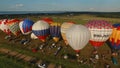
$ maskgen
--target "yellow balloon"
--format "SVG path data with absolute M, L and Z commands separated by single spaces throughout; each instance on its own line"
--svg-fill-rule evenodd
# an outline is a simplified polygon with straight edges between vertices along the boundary
M 68 44 L 68 42 L 66 38 L 66 32 L 70 27 L 74 25 L 74 23 L 72 22 L 64 22 L 61 26 L 61 34 L 64 41 L 67 46 Z

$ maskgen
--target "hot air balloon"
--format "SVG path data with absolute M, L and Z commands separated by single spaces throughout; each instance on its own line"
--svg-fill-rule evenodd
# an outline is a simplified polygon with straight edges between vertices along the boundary
M 116 23 L 118 24 L 113 24 L 113 31 L 108 41 L 109 41 L 110 46 L 112 49 L 116 49 L 116 50 L 120 49 L 120 23 Z
M 26 20 L 21 21 L 19 24 L 20 29 L 22 33 L 22 34 L 26 35 L 30 34 L 32 30 L 32 26 L 34 23 L 34 22 L 28 19 L 24 19 Z
M 60 28 L 61 24 L 59 23 L 53 23 L 51 24 L 50 25 L 50 34 L 55 42 L 58 42 L 61 37 Z
M 89 28 L 87 28 L 83 25 L 79 25 L 81 24 L 77 25 L 74 25 L 69 28 L 66 32 L 66 38 L 69 44 L 76 52 L 77 53 L 79 53 L 81 49 L 83 49 L 89 41 L 91 34 L 90 36 L 90 31 L 87 29 Z
M 8 20 L 9 19 L 4 19 L 0 21 L 0 29 L 4 32 L 9 35 L 11 34 L 11 32 L 7 25 L 6 24 Z
M 31 33 L 31 39 L 36 39 L 39 38 L 35 35 L 33 34 L 35 33 Z
M 32 32 L 43 42 L 45 42 L 46 37 L 49 35 L 49 24 L 47 22 L 40 20 L 42 21 L 37 21 L 37 22 L 33 24 L 32 28 Z
M 17 36 L 20 34 L 19 22 L 21 22 L 17 19 L 12 19 L 10 20 L 6 23 L 12 33 Z
M 103 45 L 105 41 L 107 41 L 112 33 L 112 24 L 109 23 L 109 22 L 102 20 L 93 20 L 89 21 L 86 25 L 86 27 L 90 30 L 91 34 L 91 37 L 90 42 L 95 48 L 95 49 Z
M 68 44 L 66 37 L 66 32 L 70 27 L 74 25 L 74 22 L 64 22 L 61 26 L 61 34 L 64 41 L 67 46 Z
M 48 23 L 49 24 L 53 23 L 53 20 L 50 18 L 46 17 L 42 19 L 44 21 Z

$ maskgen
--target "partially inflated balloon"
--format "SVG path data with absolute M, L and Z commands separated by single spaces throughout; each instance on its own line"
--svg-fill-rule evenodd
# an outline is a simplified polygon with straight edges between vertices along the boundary
M 34 23 L 34 22 L 28 19 L 24 19 L 26 20 L 21 21 L 19 24 L 20 29 L 22 33 L 22 34 L 26 35 L 30 34 L 32 30 L 32 26 Z
M 48 23 L 49 24 L 53 23 L 53 20 L 50 18 L 46 17 L 42 19 L 44 21 Z
M 0 21 L 0 29 L 4 32 L 9 35 L 10 33 L 11 35 L 11 32 L 7 25 L 6 24 L 8 21 L 8 19 L 4 19 Z
M 21 22 L 17 19 L 12 19 L 8 21 L 7 24 L 7 25 L 12 33 L 17 36 L 18 35 L 20 34 L 19 22 Z
M 70 27 L 74 25 L 74 22 L 64 22 L 61 26 L 61 34 L 64 41 L 67 46 L 68 44 L 66 37 L 66 32 Z
M 94 47 L 97 47 L 102 46 L 105 41 L 107 41 L 110 36 L 112 32 L 112 24 L 109 23 L 109 22 L 102 20 L 92 20 L 90 21 L 89 21 L 86 25 L 88 29 L 89 29 L 91 33 L 91 37 L 90 42 Z
M 83 48 L 84 48 L 89 41 L 91 34 L 90 36 L 90 32 L 85 26 L 81 25 L 74 25 L 70 27 L 66 32 L 66 37 L 68 42 L 73 49 L 77 52 L 78 52 Z
M 110 45 L 112 49 L 120 49 L 120 23 L 116 24 L 113 24 L 113 31 L 109 39 Z
M 56 42 L 58 42 L 61 37 L 60 28 L 61 24 L 59 23 L 52 23 L 50 26 L 50 35 L 54 38 L 52 39 Z
M 43 42 L 45 42 L 46 37 L 49 35 L 49 24 L 47 22 L 43 21 L 37 21 L 37 22 L 33 24 L 32 28 L 32 32 Z

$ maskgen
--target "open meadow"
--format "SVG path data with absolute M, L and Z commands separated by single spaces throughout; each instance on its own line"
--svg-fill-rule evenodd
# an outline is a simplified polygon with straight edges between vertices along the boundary
M 83 61 L 87 63 L 84 63 L 78 62 L 76 56 L 75 57 L 75 52 L 70 46 L 66 47 L 66 46 L 62 39 L 57 43 L 55 48 L 50 48 L 50 47 L 54 41 L 52 39 L 48 40 L 47 39 L 47 44 L 41 51 L 39 48 L 42 43 L 39 39 L 34 40 L 30 38 L 30 35 L 24 36 L 22 35 L 17 38 L 12 40 L 8 39 L 5 39 L 6 34 L 1 31 L 0 32 L 0 48 L 4 48 L 9 50 L 12 51 L 18 52 L 18 53 L 26 55 L 36 59 L 35 63 L 31 63 L 33 62 L 23 60 L 25 57 L 21 59 L 18 58 L 20 57 L 14 57 L 17 56 L 17 52 L 15 56 L 8 55 L 8 53 L 2 53 L 0 50 L 0 68 L 2 67 L 3 68 L 38 68 L 36 64 L 39 60 L 46 63 L 47 64 L 47 68 L 59 68 L 60 64 L 62 67 L 63 68 L 104 68 L 105 64 L 109 64 L 111 67 L 112 68 L 120 68 L 120 56 L 117 57 L 118 61 L 118 65 L 114 65 L 112 62 L 111 57 L 111 50 L 109 46 L 106 43 L 102 46 L 98 48 L 98 53 L 100 57 L 95 63 L 90 62 L 89 59 L 92 55 L 92 52 L 94 49 L 89 42 L 80 52 L 80 60 L 85 60 Z M 120 23 L 120 18 L 114 17 L 104 17 L 100 16 L 100 14 L 66 14 L 53 14 L 35 15 L 29 14 L 27 15 L 2 15 L 1 14 L 0 19 L 8 18 L 12 19 L 13 18 L 22 19 L 20 20 L 27 18 L 35 22 L 45 17 L 48 17 L 53 19 L 55 23 L 56 22 L 61 23 L 66 22 L 70 22 L 68 21 L 74 22 L 78 24 L 85 24 L 90 20 L 104 20 L 108 21 L 113 24 L 114 23 Z M 21 42 L 19 41 L 23 38 L 31 39 L 30 40 L 30 42 L 24 45 L 19 43 Z M 62 46 L 62 48 L 60 52 L 55 56 L 54 54 L 59 46 Z M 34 52 L 31 50 L 35 48 L 38 48 L 38 51 L 36 52 Z M 64 59 L 63 56 L 67 54 L 68 55 L 68 59 Z M 106 58 L 107 59 L 102 59 L 102 56 L 100 56 L 104 54 Z M 14 38 L 15 36 L 13 35 L 12 37 Z M 49 66 L 50 63 L 52 67 Z M 113 15 L 114 16 L 112 13 L 111 16 Z

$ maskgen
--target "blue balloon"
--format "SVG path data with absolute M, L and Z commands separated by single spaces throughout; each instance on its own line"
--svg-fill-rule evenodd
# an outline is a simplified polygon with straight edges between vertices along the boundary
M 52 23 L 50 26 L 50 34 L 54 41 L 57 42 L 58 42 L 61 37 L 61 29 L 60 31 L 61 27 L 61 24 L 59 23 Z
M 32 30 L 32 32 L 43 42 L 45 42 L 47 37 L 49 36 L 49 24 L 47 22 L 43 21 L 39 20 L 41 21 L 37 21 L 34 25 L 33 23 Z
M 115 23 L 117 24 L 113 24 L 113 27 L 117 27 L 115 28 L 120 27 L 120 23 Z
M 49 34 L 49 29 L 44 29 L 46 30 L 32 30 L 33 33 L 37 36 L 44 36 Z
M 20 31 L 21 29 L 22 34 L 26 35 L 30 33 L 31 33 L 32 29 L 32 24 L 33 26 L 34 22 L 28 19 L 25 19 L 19 23 Z
M 60 26 L 50 26 L 50 35 L 53 37 L 59 37 L 60 39 L 61 35 L 60 30 Z
M 28 32 L 32 30 L 32 26 L 34 23 L 34 22 L 28 19 L 26 19 L 23 21 L 22 28 L 24 33 Z

